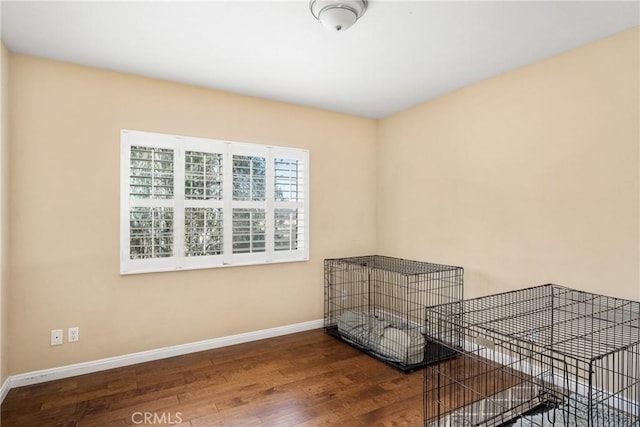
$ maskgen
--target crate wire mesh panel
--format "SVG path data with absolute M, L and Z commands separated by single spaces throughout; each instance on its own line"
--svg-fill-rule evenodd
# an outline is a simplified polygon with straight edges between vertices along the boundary
M 424 339 L 430 326 L 425 321 L 425 307 L 439 304 L 460 302 L 463 297 L 463 268 L 374 255 L 358 257 L 325 260 L 324 268 L 325 280 L 325 305 L 324 326 L 326 332 L 405 372 L 409 371 L 451 356 L 454 353 Z
M 438 325 L 431 339 L 450 349 L 459 349 L 459 357 L 425 370 L 424 395 L 425 426 L 487 426 L 514 425 L 520 427 L 539 426 L 640 427 L 640 302 L 598 295 L 551 284 L 467 300 L 460 304 L 431 307 L 426 310 L 426 319 Z

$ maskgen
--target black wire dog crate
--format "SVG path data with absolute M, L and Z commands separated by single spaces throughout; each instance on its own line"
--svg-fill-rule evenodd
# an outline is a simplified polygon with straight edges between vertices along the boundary
M 467 300 L 461 305 L 427 308 L 427 318 L 439 326 L 431 339 L 450 349 L 459 349 L 461 356 L 425 370 L 424 395 L 425 426 L 509 426 L 528 427 L 533 426 L 640 427 L 640 302 L 598 295 L 549 284 L 536 287 Z M 462 329 L 463 349 L 459 346 L 459 334 Z
M 431 327 L 425 321 L 425 308 L 439 304 L 461 302 L 463 297 L 463 269 L 459 267 L 434 264 L 389 257 L 374 255 L 366 256 L 325 260 L 324 268 L 325 284 L 325 301 L 324 328 L 327 333 L 346 342 L 400 370 L 408 372 L 449 357 L 456 353 L 424 339 Z

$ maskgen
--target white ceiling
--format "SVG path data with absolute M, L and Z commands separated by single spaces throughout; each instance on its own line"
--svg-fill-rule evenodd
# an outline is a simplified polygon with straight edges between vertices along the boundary
M 201 2 L 59 2 L 1 1 L 2 39 L 8 49 L 14 52 L 197 85 L 373 118 L 380 118 L 487 78 L 640 25 L 640 7 L 638 1 L 594 1 L 576 2 L 552 1 L 455 2 L 370 0 L 367 12 L 351 29 L 340 33 L 330 32 L 312 17 L 307 1 L 234 1 Z

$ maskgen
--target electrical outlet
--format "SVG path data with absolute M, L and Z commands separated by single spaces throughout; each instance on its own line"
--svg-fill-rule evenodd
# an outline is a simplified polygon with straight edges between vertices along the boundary
M 60 345 L 63 344 L 63 330 L 61 329 L 54 329 L 56 330 L 51 330 L 51 344 L 52 346 L 56 345 Z
M 68 342 L 75 342 L 79 340 L 79 327 L 72 327 L 68 328 Z

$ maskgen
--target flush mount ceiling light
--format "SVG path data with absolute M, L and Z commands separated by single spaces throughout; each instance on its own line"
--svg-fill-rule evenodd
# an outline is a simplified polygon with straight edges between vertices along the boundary
M 317 19 L 326 27 L 335 31 L 344 31 L 353 25 L 365 12 L 367 7 L 367 0 L 310 0 L 310 9 L 313 16 Z

